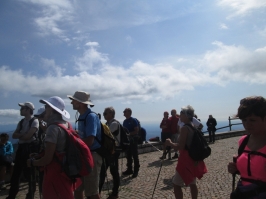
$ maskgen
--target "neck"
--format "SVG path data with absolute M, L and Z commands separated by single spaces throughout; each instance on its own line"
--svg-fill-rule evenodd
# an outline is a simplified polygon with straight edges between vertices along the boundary
M 80 107 L 80 109 L 78 111 L 80 114 L 81 115 L 85 113 L 88 109 L 88 107 L 86 106 L 82 106 L 84 107 Z
M 25 119 L 27 119 L 27 120 L 31 118 L 31 115 L 25 115 Z

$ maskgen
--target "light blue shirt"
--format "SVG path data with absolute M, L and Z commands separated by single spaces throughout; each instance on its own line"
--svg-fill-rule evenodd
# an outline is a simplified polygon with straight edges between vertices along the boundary
M 98 115 L 93 112 L 92 112 L 90 108 L 88 108 L 86 112 L 83 114 L 79 116 L 78 123 L 78 133 L 81 138 L 84 139 L 90 136 L 92 136 L 97 137 L 100 142 L 101 140 L 101 126 L 100 121 Z M 100 148 L 101 145 L 100 144 L 95 138 L 94 141 L 92 145 L 88 147 L 91 149 L 89 150 L 94 150 Z M 81 120 L 85 120 L 86 117 L 86 121 L 83 121 Z

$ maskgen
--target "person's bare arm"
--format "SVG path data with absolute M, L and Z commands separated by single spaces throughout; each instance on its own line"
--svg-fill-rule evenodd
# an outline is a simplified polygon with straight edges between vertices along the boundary
M 93 137 L 95 136 L 89 136 L 89 137 L 82 139 L 86 144 L 88 147 L 92 146 L 93 143 L 95 138 Z
M 28 130 L 30 131 L 25 132 L 27 133 L 21 134 L 23 135 L 18 138 L 21 140 L 22 140 L 26 141 L 32 138 L 33 134 L 37 132 L 38 130 L 38 128 L 34 127 L 32 127 Z

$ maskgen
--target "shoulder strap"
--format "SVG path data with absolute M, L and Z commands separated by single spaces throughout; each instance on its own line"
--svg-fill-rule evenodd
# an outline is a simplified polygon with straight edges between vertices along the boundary
M 243 140 L 238 149 L 238 156 L 239 156 L 243 153 L 246 146 L 248 142 L 250 135 L 247 135 Z
M 20 120 L 19 125 L 19 131 L 23 130 L 22 129 L 22 124 L 25 118 L 24 118 Z

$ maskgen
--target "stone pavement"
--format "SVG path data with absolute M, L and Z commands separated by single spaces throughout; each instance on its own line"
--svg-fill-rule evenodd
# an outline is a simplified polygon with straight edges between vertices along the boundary
M 140 169 L 139 176 L 133 179 L 129 176 L 121 176 L 120 197 L 122 199 L 151 199 L 154 188 L 156 184 L 156 187 L 153 198 L 162 199 L 160 198 L 175 199 L 171 180 L 175 172 L 177 160 L 166 160 L 162 161 L 158 158 L 163 154 L 156 150 L 155 152 L 146 153 L 140 155 Z M 197 180 L 198 190 L 199 190 L 198 199 L 228 199 L 232 188 L 232 176 L 227 171 L 227 163 L 232 160 L 233 155 L 237 153 L 237 148 L 239 137 L 231 137 L 233 138 L 222 139 L 215 142 L 215 144 L 211 144 L 212 152 L 211 156 L 205 160 L 209 172 L 200 180 Z M 101 198 L 106 199 L 108 196 L 108 189 L 111 193 L 112 179 L 109 170 L 108 172 L 108 182 L 105 183 Z M 27 191 L 27 185 L 22 182 L 20 191 L 17 197 L 19 199 L 24 199 Z M 120 159 L 120 173 L 126 169 L 126 159 Z M 189 187 L 183 188 L 184 199 L 190 198 L 190 191 Z M 0 199 L 4 199 L 7 195 L 7 190 L 0 192 Z M 156 181 L 160 170 L 160 173 L 157 184 Z M 35 198 L 39 198 L 37 190 Z

